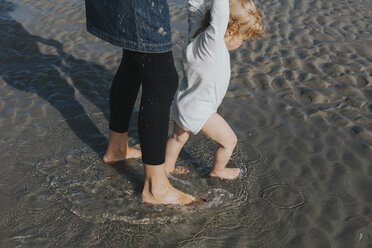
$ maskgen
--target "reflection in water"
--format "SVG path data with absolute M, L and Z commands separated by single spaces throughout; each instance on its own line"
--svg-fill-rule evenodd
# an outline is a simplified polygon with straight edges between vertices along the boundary
M 273 163 L 260 149 L 249 143 L 239 143 L 230 165 L 239 167 L 245 171 L 242 177 L 234 181 L 223 181 L 205 176 L 210 169 L 209 158 L 213 157 L 214 148 L 209 139 L 201 134 L 193 137 L 183 152 L 192 155 L 192 159 L 182 157 L 180 162 L 190 170 L 190 174 L 182 177 L 171 177 L 172 184 L 181 190 L 206 197 L 209 201 L 201 206 L 189 207 L 177 207 L 149 206 L 141 204 L 141 193 L 144 174 L 140 160 L 130 160 L 112 165 L 103 165 L 99 157 L 94 155 L 89 147 L 82 147 L 78 149 L 69 150 L 64 143 L 57 147 L 52 142 L 60 135 L 70 137 L 67 142 L 74 143 L 77 138 L 72 135 L 69 127 L 65 121 L 60 121 L 47 126 L 43 127 L 43 135 L 27 141 L 27 145 L 16 147 L 14 157 L 19 158 L 30 153 L 32 148 L 42 144 L 40 148 L 43 154 L 49 154 L 54 149 L 53 156 L 39 160 L 40 156 L 26 156 L 28 163 L 36 165 L 36 173 L 45 177 L 50 188 L 61 201 L 67 201 L 69 209 L 82 220 L 99 225 L 104 223 L 121 222 L 140 228 L 147 225 L 147 232 L 156 235 L 156 230 L 160 229 L 165 233 L 172 233 L 174 229 L 187 228 L 182 232 L 178 233 L 177 240 L 181 240 L 191 235 L 193 239 L 181 241 L 180 245 L 193 246 L 197 243 L 214 239 L 215 235 L 222 235 L 227 225 L 238 222 L 244 226 L 270 212 L 275 215 L 275 208 L 299 209 L 304 207 L 303 193 L 294 187 L 287 186 L 278 188 L 274 185 L 263 189 L 264 193 L 260 193 L 262 183 L 277 184 L 283 179 Z M 14 137 L 13 141 L 27 140 L 26 136 L 30 131 L 25 130 Z M 102 114 L 96 114 L 88 117 L 95 123 L 99 123 L 104 119 Z M 262 228 L 273 223 L 264 220 Z M 277 173 L 263 173 L 263 168 Z M 271 176 L 275 174 L 275 178 L 266 178 L 262 175 Z M 250 153 L 246 154 L 240 153 L 248 149 Z M 243 157 L 247 159 L 246 163 L 240 159 L 236 159 Z M 191 224 L 185 226 L 185 222 Z

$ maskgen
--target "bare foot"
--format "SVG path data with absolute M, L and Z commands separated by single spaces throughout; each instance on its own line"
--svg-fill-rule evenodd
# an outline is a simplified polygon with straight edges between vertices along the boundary
M 220 170 L 213 170 L 210 172 L 210 176 L 212 177 L 216 177 L 217 178 L 231 180 L 235 179 L 239 176 L 240 170 L 239 168 L 224 168 Z
M 129 147 L 128 144 L 128 132 L 123 133 L 119 133 L 111 130 L 109 132 L 109 141 L 107 149 L 105 154 L 102 159 L 103 159 L 103 162 L 108 163 L 113 163 L 124 160 L 132 158 L 140 158 L 142 154 L 139 145 L 137 145 L 133 147 Z
M 198 198 L 182 192 L 172 187 L 171 189 L 165 190 L 162 192 L 152 193 L 143 191 L 142 196 L 143 203 L 147 204 L 156 205 L 173 205 L 188 206 L 196 204 L 200 204 L 206 201 L 206 200 Z
M 142 193 L 142 197 L 143 203 L 147 204 L 156 205 L 178 205 L 182 206 L 198 204 L 207 201 L 182 192 L 173 187 L 170 183 L 166 174 L 165 164 L 154 166 L 149 165 L 145 164 L 145 180 L 144 187 Z
M 184 175 L 189 173 L 189 170 L 182 166 L 176 166 L 175 168 L 171 169 L 166 166 L 166 170 L 167 174 L 176 175 Z
M 133 147 L 127 147 L 126 151 L 122 151 L 121 149 L 114 150 L 116 149 L 108 149 L 103 157 L 103 161 L 108 164 L 113 163 L 124 160 L 134 158 L 141 158 L 142 155 L 140 150 L 139 145 L 137 145 Z

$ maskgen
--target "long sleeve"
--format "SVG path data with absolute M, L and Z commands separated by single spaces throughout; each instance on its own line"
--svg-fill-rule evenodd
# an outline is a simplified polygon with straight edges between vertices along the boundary
M 209 28 L 205 31 L 212 37 L 217 38 L 223 38 L 225 34 L 228 25 L 229 17 L 229 0 L 213 0 L 212 6 L 211 9 L 211 20 Z
M 229 0 L 213 0 L 211 12 L 212 18 L 209 27 L 194 38 L 190 37 L 186 45 L 183 50 L 182 64 L 183 64 L 184 75 L 177 92 L 172 107 L 172 115 L 175 122 L 182 128 L 195 134 L 199 132 L 211 115 L 216 112 L 224 97 L 227 91 L 230 79 L 231 72 L 230 65 L 230 57 L 224 39 L 229 17 Z M 194 17 L 193 21 L 197 19 L 198 26 L 191 26 L 194 28 L 189 35 L 193 35 L 193 31 L 195 31 L 204 17 L 205 8 L 202 0 L 189 0 L 189 3 L 195 4 L 190 6 L 193 11 Z
M 203 57 L 207 57 L 211 58 L 217 56 L 221 48 L 225 48 L 224 38 L 228 24 L 229 18 L 229 0 L 213 0 L 211 8 L 211 19 L 209 27 L 201 34 L 197 38 L 196 40 L 192 42 L 191 46 L 193 46 L 193 54 L 201 58 Z M 203 0 L 198 0 L 199 1 Z
M 188 0 L 188 28 L 189 26 L 188 32 L 190 32 L 197 27 L 199 27 L 203 20 L 206 12 L 206 9 L 204 0 Z

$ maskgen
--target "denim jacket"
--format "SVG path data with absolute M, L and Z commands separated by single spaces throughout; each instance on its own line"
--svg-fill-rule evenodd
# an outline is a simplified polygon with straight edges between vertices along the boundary
M 85 0 L 87 24 L 87 30 L 94 35 L 114 45 L 130 50 L 144 52 L 156 53 L 169 51 L 172 47 L 169 8 L 167 0 Z

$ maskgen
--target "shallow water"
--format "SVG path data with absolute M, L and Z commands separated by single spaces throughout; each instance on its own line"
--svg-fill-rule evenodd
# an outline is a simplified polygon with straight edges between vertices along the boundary
M 213 247 L 372 247 L 372 97 L 371 6 L 367 0 L 344 1 L 307 0 L 257 1 L 265 14 L 267 37 L 259 41 L 246 42 L 240 49 L 231 53 L 232 78 L 229 90 L 218 112 L 231 124 L 240 140 L 228 165 L 241 168 L 244 172 L 241 178 L 231 182 L 208 178 L 215 144 L 201 134 L 192 137 L 181 154 L 178 163 L 187 167 L 191 172 L 188 176 L 171 177 L 172 184 L 182 190 L 208 199 L 207 203 L 198 207 L 143 206 L 140 196 L 143 182 L 143 171 L 140 161 L 132 160 L 111 166 L 103 164 L 100 159 L 107 143 L 108 89 L 120 59 L 120 49 L 100 41 L 85 31 L 84 6 L 83 1 L 69 0 L 58 1 L 34 0 L 0 0 L 0 182 L 0 247 Z M 180 73 L 181 50 L 187 29 L 185 3 L 170 0 L 176 65 Z M 138 143 L 135 112 L 130 131 L 131 144 Z

